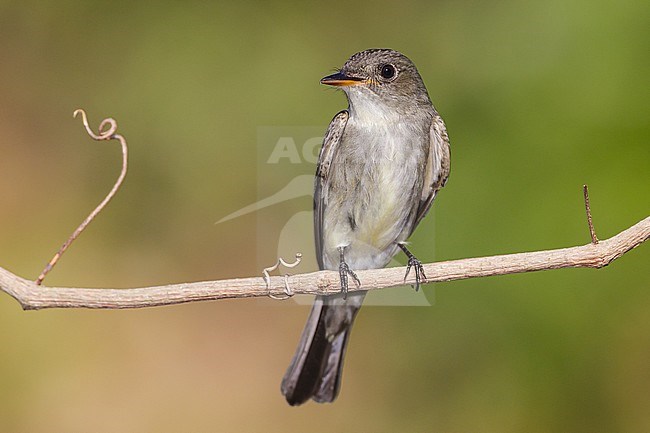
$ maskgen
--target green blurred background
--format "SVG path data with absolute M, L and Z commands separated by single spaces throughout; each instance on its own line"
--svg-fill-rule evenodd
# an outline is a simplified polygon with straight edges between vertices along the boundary
M 434 206 L 436 217 L 425 220 L 412 239 L 419 258 L 440 260 L 570 246 L 589 242 L 580 186 L 589 183 L 597 234 L 605 239 L 650 214 L 650 113 L 648 101 L 650 3 L 646 1 L 566 0 L 530 2 L 500 1 L 246 2 L 0 2 L 0 266 L 33 279 L 62 242 L 112 185 L 119 167 L 118 146 L 90 142 L 70 114 L 79 106 L 86 109 L 94 126 L 105 116 L 114 116 L 130 144 L 130 172 L 121 193 L 78 240 L 45 282 L 52 286 L 125 287 L 259 275 L 258 253 L 267 240 L 255 231 L 260 220 L 281 225 L 288 215 L 272 207 L 220 225 L 213 222 L 258 199 L 257 132 L 260 126 L 326 126 L 333 114 L 345 106 L 344 96 L 321 87 L 317 81 L 360 49 L 388 46 L 404 52 L 416 62 L 434 102 L 446 120 L 452 143 L 452 175 Z M 4 432 L 354 431 L 537 432 L 648 432 L 650 423 L 650 245 L 644 245 L 602 270 L 564 270 L 447 283 L 424 289 L 436 301 L 433 307 L 374 307 L 361 312 L 351 340 L 342 391 L 335 404 L 288 408 L 278 388 L 307 314 L 307 308 L 269 300 L 237 300 L 128 311 L 57 310 L 24 313 L 10 296 L 0 295 L 0 430 Z M 311 200 L 302 197 L 296 207 L 307 210 Z M 273 261 L 277 250 L 270 242 L 267 259 Z M 312 239 L 309 227 L 296 238 Z

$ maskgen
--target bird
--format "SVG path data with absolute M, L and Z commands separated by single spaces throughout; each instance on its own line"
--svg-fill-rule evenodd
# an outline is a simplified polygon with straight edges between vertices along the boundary
M 384 268 L 401 249 L 408 258 L 406 277 L 414 270 L 416 291 L 426 278 L 422 264 L 406 247 L 406 241 L 429 210 L 437 193 L 445 184 L 450 172 L 450 145 L 445 123 L 433 105 L 423 81 L 414 63 L 400 52 L 390 49 L 369 49 L 352 55 L 337 72 L 319 80 L 322 84 L 342 89 L 347 97 L 348 108 L 337 113 L 327 128 L 319 155 L 314 184 L 314 232 L 317 262 L 321 270 L 339 271 L 341 290 L 339 294 L 316 297 L 295 353 L 282 380 L 281 391 L 290 406 L 300 405 L 311 399 L 319 403 L 334 402 L 340 390 L 344 356 L 352 325 L 366 295 L 355 270 Z M 361 289 L 348 292 L 351 281 Z

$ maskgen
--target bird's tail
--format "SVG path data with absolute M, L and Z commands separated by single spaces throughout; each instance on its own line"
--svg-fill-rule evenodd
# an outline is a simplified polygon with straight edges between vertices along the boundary
M 297 350 L 283 379 L 281 389 L 289 405 L 299 405 L 311 398 L 318 402 L 332 402 L 338 394 L 341 379 L 345 350 L 354 318 L 360 307 L 365 293 L 350 293 L 345 300 L 341 296 L 317 297 L 315 301 L 302 334 Z

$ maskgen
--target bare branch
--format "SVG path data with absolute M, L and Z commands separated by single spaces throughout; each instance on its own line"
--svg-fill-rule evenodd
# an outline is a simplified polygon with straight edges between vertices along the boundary
M 279 296 L 286 294 L 286 282 L 290 284 L 293 294 L 334 294 L 340 291 L 338 272 L 324 271 L 290 276 L 286 281 L 284 276 L 270 277 L 268 286 L 262 276 L 249 278 L 176 284 L 163 286 L 123 289 L 104 289 L 41 287 L 32 282 L 19 277 L 0 267 L 0 288 L 16 299 L 24 309 L 63 308 L 96 308 L 111 309 L 148 307 L 218 299 L 260 297 L 272 295 Z M 426 264 L 424 268 L 429 282 L 437 282 L 573 267 L 601 268 L 647 240 L 650 236 L 650 216 L 642 221 L 607 240 L 571 248 L 466 259 Z M 350 287 L 350 291 L 378 289 L 403 285 L 404 267 L 357 271 L 358 276 L 362 282 L 362 288 Z M 414 278 L 410 278 L 406 283 L 413 283 Z
M 127 170 L 128 150 L 126 141 L 121 135 L 116 133 L 117 129 L 117 124 L 115 120 L 111 118 L 104 119 L 100 124 L 97 135 L 93 132 L 88 123 L 85 111 L 81 109 L 74 110 L 73 117 L 77 118 L 77 114 L 81 114 L 83 124 L 89 136 L 97 141 L 101 141 L 117 139 L 120 142 L 122 150 L 122 167 L 121 172 L 116 182 L 111 190 L 104 199 L 88 216 L 77 228 L 47 264 L 35 282 L 35 284 L 40 286 L 45 277 L 56 264 L 62 255 L 76 238 L 83 232 L 88 225 L 103 209 L 113 197 L 120 187 L 126 175 Z M 104 130 L 107 125 L 108 129 Z

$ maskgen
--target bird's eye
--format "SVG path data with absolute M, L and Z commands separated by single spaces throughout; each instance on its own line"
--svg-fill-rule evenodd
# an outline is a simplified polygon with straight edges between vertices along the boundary
M 394 78 L 396 74 L 396 70 L 394 66 L 390 64 L 386 64 L 381 67 L 380 74 L 383 78 L 388 80 Z

